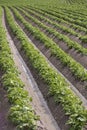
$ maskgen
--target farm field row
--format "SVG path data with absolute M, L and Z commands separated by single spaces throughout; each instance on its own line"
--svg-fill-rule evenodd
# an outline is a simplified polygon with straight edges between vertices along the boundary
M 83 31 L 86 32 L 86 30 L 85 27 L 79 26 L 79 23 L 78 22 L 73 22 L 72 18 L 69 19 L 67 16 L 64 17 L 63 15 L 56 13 L 54 11 L 48 9 L 48 10 L 45 10 L 46 9 L 32 8 L 34 10 L 40 13 L 41 15 L 45 15 L 48 17 L 52 20 L 53 19 L 53 20 L 57 20 L 59 22 L 66 24 L 66 25 L 71 27 L 75 29 L 81 30 L 80 31 Z M 30 8 L 31 9 L 31 8 Z M 71 19 L 71 20 L 70 19 Z M 72 22 L 71 21 L 72 21 Z M 71 22 L 71 23 L 70 23 Z
M 58 1 L 57 5 L 55 4 L 52 5 L 52 1 L 42 2 L 37 2 L 37 5 L 33 0 L 31 5 L 27 5 L 28 2 L 25 2 L 25 6 L 20 6 L 19 0 L 17 3 L 11 2 L 10 6 L 4 6 L 0 7 L 0 83 L 1 89 L 0 98 L 2 94 L 2 97 L 0 101 L 2 105 L 0 108 L 2 116 L 0 118 L 1 129 L 4 121 L 2 119 L 3 113 L 6 109 L 3 109 L 3 102 L 7 108 L 4 117 L 4 119 L 6 115 L 6 119 L 8 123 L 8 128 L 4 128 L 3 130 L 23 130 L 27 129 L 38 130 L 83 130 L 87 130 L 87 21 L 86 8 L 84 8 L 79 4 L 78 10 L 72 3 L 74 3 L 73 0 L 64 0 L 65 5 L 57 6 L 60 2 Z M 23 62 L 30 72 L 32 76 L 33 80 L 30 82 L 34 81 L 38 89 L 35 93 L 31 94 L 34 89 L 30 84 L 30 89 L 26 88 L 25 83 L 29 77 L 30 80 L 32 78 L 25 75 L 28 73 L 25 67 L 15 60 L 18 60 L 14 58 L 13 59 L 13 55 L 10 44 L 9 43 L 11 38 L 14 45 L 19 54 L 13 53 L 20 56 L 18 56 L 19 60 L 22 58 Z M 42 93 L 43 97 L 49 108 L 48 112 L 43 109 L 45 104 L 41 105 L 38 98 L 38 92 Z M 21 72 L 24 77 L 24 82 L 20 78 Z M 40 118 L 37 113 L 43 111 Z M 16 67 L 14 60 L 19 65 Z M 22 68 L 20 73 L 18 66 Z M 53 116 L 46 114 L 45 114 L 50 112 Z M 33 100 L 36 101 L 36 104 L 33 104 Z M 10 36 L 9 41 L 7 34 Z M 70 3 L 73 5 L 69 7 Z M 66 6 L 68 2 L 68 8 Z M 7 2 L 5 4 L 9 5 Z M 84 7 L 86 6 L 84 3 Z M 37 97 L 35 100 L 35 96 Z M 46 126 L 48 122 L 48 126 Z M 45 4 L 48 3 L 48 5 Z M 18 4 L 19 6 L 16 6 Z M 5 103 L 6 99 L 6 105 Z
M 36 12 L 29 10 L 29 9 L 27 10 L 30 14 L 33 15 L 33 17 L 35 17 L 38 19 L 42 22 L 48 25 L 47 26 L 55 28 L 55 29 L 58 29 L 58 31 L 64 33 L 64 34 L 70 34 L 70 36 L 68 35 L 70 38 L 73 38 L 73 36 L 76 37 L 77 39 L 76 39 L 77 41 L 82 40 L 83 36 L 81 34 L 79 34 L 72 29 L 66 27 L 62 25 L 60 23 L 57 23 L 48 19 L 47 17 L 42 16 L 43 15 L 37 14 Z M 64 39 L 64 40 L 67 39 L 67 42 L 70 42 L 70 40 L 66 38 L 61 38 L 61 34 L 60 37 L 61 39 Z M 62 34 L 63 37 L 65 36 Z M 71 36 L 72 36 L 72 37 Z
M 51 57 L 53 56 L 50 57 L 50 55 L 53 55 L 54 58 L 54 55 L 56 59 L 55 60 L 56 64 L 54 64 L 57 68 L 61 66 L 63 66 L 62 69 L 62 71 L 60 68 L 60 71 L 64 74 L 66 75 L 64 76 L 68 76 L 69 79 L 72 73 L 73 74 L 72 77 L 73 78 L 74 76 L 76 80 L 76 78 L 80 78 L 80 79 L 79 81 L 78 79 L 78 84 L 81 79 L 82 80 L 83 75 L 86 79 L 86 73 L 85 73 L 86 71 L 84 67 L 82 66 L 72 58 L 68 55 L 60 48 L 59 48 L 57 44 L 56 44 L 45 35 L 39 30 L 26 22 L 23 18 L 23 17 L 20 16 L 16 10 L 14 10 L 17 16 L 17 20 L 18 19 L 23 22 L 23 25 L 25 25 L 26 30 L 27 28 L 26 33 L 27 31 L 31 32 L 32 35 L 34 35 L 36 40 L 37 40 L 36 46 L 38 46 L 43 53 L 47 56 L 48 59 L 52 61 L 52 59 L 55 59 Z M 63 72 L 63 67 L 65 71 L 65 67 L 64 66 L 69 67 L 69 70 L 68 69 L 67 67 L 67 72 L 70 71 L 71 69 L 71 73 L 67 74 L 66 74 L 64 70 Z M 47 53 L 47 49 L 46 50 L 45 52 L 44 49 L 45 48 L 48 48 L 49 50 L 48 52 L 50 53 Z M 84 90 L 85 93 L 85 85 L 84 88 L 82 85 L 81 89 L 83 88 Z M 42 43 L 42 45 L 37 42 L 45 43 L 44 44 L 44 46 Z M 82 70 L 82 76 L 80 75 L 81 73 Z M 84 71 L 85 77 L 83 74 Z M 73 79 L 72 84 L 74 81 Z M 34 39 L 34 38 L 32 39 L 33 41 Z M 50 50 L 52 52 L 49 52 Z M 58 64 L 59 61 L 59 66 Z M 30 37 L 32 38 L 32 36 Z
M 5 12 L 6 20 L 8 26 L 7 27 L 10 33 L 10 34 L 15 41 L 17 47 L 23 58 L 27 59 L 29 61 L 27 64 L 29 67 L 32 73 L 36 76 L 35 78 L 36 82 L 40 85 L 44 85 L 46 87 L 41 89 L 45 89 L 45 91 L 49 92 L 48 99 L 50 98 L 54 99 L 54 101 L 58 107 L 61 106 L 60 109 L 61 108 L 62 119 L 57 119 L 58 121 L 56 122 L 60 123 L 58 122 L 62 123 L 57 125 L 59 125 L 61 129 L 70 130 L 71 127 L 74 130 L 78 130 L 82 129 L 85 125 L 87 120 L 87 115 L 86 110 L 81 102 L 81 99 L 79 99 L 70 87 L 70 85 L 67 81 L 68 79 L 68 81 L 72 83 L 75 81 L 74 86 L 75 87 L 80 91 L 84 98 L 87 98 L 86 95 L 87 74 L 86 66 L 79 62 L 70 55 L 63 50 L 63 48 L 58 45 L 59 44 L 61 39 L 63 40 L 64 44 L 66 44 L 69 49 L 73 49 L 77 51 L 76 54 L 78 54 L 82 57 L 86 57 L 86 53 L 87 49 L 77 42 L 73 42 L 74 41 L 69 39 L 69 37 L 64 35 L 65 34 L 61 34 L 54 29 L 50 27 L 48 27 L 43 22 L 41 23 L 37 18 L 32 16 L 28 14 L 27 13 L 28 9 L 24 11 L 24 9 L 18 8 L 17 9 L 12 7 L 9 10 L 6 6 L 5 8 Z M 54 37 L 58 37 L 59 41 L 57 43 L 51 39 L 50 35 L 54 35 Z M 51 66 L 50 61 L 63 75 L 65 75 L 63 76 L 59 73 Z M 83 94 L 79 88 L 80 84 L 80 88 L 84 90 Z M 68 77 L 67 77 L 66 72 L 69 73 Z M 68 121 L 68 125 L 64 124 Z M 75 85 L 76 83 L 79 84 L 79 86 Z M 31 39 L 32 43 L 28 41 Z M 66 81 L 64 77 L 68 78 L 67 79 Z M 47 99 L 47 95 L 43 95 L 46 97 Z M 71 82 L 72 78 L 74 80 Z M 64 116 L 66 118 L 63 120 Z M 69 40 L 71 41 L 69 43 L 68 40 Z M 65 70 L 65 72 L 63 71 L 61 70 Z M 71 79 L 70 81 L 70 77 L 71 75 Z M 48 21 L 52 22 L 51 20 Z M 49 102 L 48 105 L 50 105 Z M 26 19 L 27 16 L 27 21 Z M 49 35 L 46 34 L 48 33 Z M 72 42 L 72 46 L 71 45 Z
M 79 43 L 77 42 L 72 41 L 75 39 L 72 40 L 67 37 L 69 36 L 66 36 L 54 29 L 55 28 L 47 27 L 50 25 L 46 25 L 46 21 L 47 20 L 43 19 L 45 22 L 43 23 L 39 21 L 41 20 L 38 20 L 32 16 L 30 15 L 28 15 L 30 14 L 26 12 L 21 10 L 22 11 L 22 15 L 24 15 L 24 17 L 28 22 L 32 22 L 30 23 L 32 24 L 36 27 L 37 27 L 48 36 L 54 41 L 57 43 L 59 42 L 63 42 L 67 44 L 64 44 L 69 48 L 71 48 L 72 50 L 72 48 L 76 50 L 78 54 L 78 52 L 79 52 L 84 55 L 86 55 L 87 48 L 86 50 L 83 46 L 79 45 Z M 60 47 L 62 47 L 61 44 L 63 43 L 59 44 Z M 39 16 L 40 18 L 43 16 Z M 68 51 L 66 50 L 65 50 L 66 52 Z M 76 59 L 76 56 L 75 57 Z
M 6 38 L 6 33 L 4 28 L 2 24 L 2 18 L 3 12 L 1 6 L 0 9 L 0 75 L 1 87 L 3 87 L 6 91 L 6 95 L 7 93 L 8 100 L 10 104 L 10 109 L 8 114 L 7 112 L 8 117 L 11 121 L 13 123 L 17 126 L 17 129 L 24 129 L 26 127 L 30 129 L 36 129 L 36 121 L 38 118 L 39 117 L 35 115 L 34 110 L 33 111 L 30 101 L 31 103 L 31 98 L 29 97 L 28 92 L 24 89 L 24 85 L 23 83 L 19 77 L 19 73 L 14 63 L 11 52 L 10 47 L 9 48 L 8 42 Z M 14 129 L 14 125 L 13 127 L 9 127 L 9 129 Z M 2 121 L 4 120 L 0 118 L 1 126 L 2 124 L 1 119 Z M 3 109 L 4 108 L 0 107 L 0 111 L 2 111 L 1 108 Z M 4 90 L 2 88 L 2 94 Z M 3 118 L 3 114 L 5 113 L 1 113 Z M 2 100 L 2 104 L 3 106 L 3 102 Z M 1 127 L 2 129 L 2 126 Z
M 2 10 L 0 6 L 1 12 L 1 27 L 0 25 L 2 35 L 0 35 L 1 41 L 0 47 L 1 47 L 0 65 L 1 69 L 0 72 L 1 76 L 0 78 L 1 82 L 0 95 L 0 128 L 4 130 L 16 130 L 28 128 L 34 130 L 36 129 L 41 130 L 50 130 L 48 129 L 60 130 L 53 118 L 45 102 L 42 97 L 38 88 L 33 79 L 33 78 L 20 55 L 17 51 L 13 42 L 12 41 L 10 36 L 6 28 L 3 11 Z M 16 64 L 15 66 L 14 64 L 14 60 Z M 4 45 L 3 42 L 6 42 Z M 49 115 L 45 114 L 48 113 Z M 36 109 L 40 108 L 39 109 L 39 110 Z M 28 95 L 29 92 L 29 97 Z M 35 94 L 38 93 L 37 95 Z M 33 102 L 32 100 L 33 98 Z M 8 116 L 8 120 L 7 118 Z
M 47 14 L 46 12 L 44 12 L 38 9 L 37 11 L 36 9 L 30 9 L 33 10 L 32 13 L 34 13 L 35 16 L 37 13 L 35 13 L 35 12 L 37 12 L 42 15 L 41 16 L 44 15 L 46 16 L 46 18 L 49 18 L 49 19 L 47 19 L 47 22 L 49 22 L 52 25 L 52 21 L 55 22 L 54 26 L 55 25 L 55 27 L 57 27 L 63 30 L 64 32 L 69 33 L 80 38 L 81 37 L 81 33 L 80 32 L 78 32 L 78 29 L 76 33 L 76 28 L 80 29 L 81 31 L 84 31 L 84 33 L 86 33 L 86 29 L 80 26 L 74 24 L 72 24 L 69 22 L 64 20 L 64 19 L 55 16 L 50 14 Z M 73 26 L 74 28 L 72 28 L 71 26 Z M 42 19 L 43 17 L 41 17 L 42 20 L 44 20 Z M 48 20 L 51 19 L 51 21 Z M 73 30 L 75 28 L 75 30 Z M 61 24 L 63 24 L 61 25 Z M 69 27 L 71 27 L 69 28 Z M 29 10 L 30 11 L 30 10 Z M 34 11 L 35 11 L 35 12 Z M 38 16 L 38 15 L 37 15 Z M 60 26 L 59 25 L 60 25 Z M 71 29 L 70 28 L 71 28 Z M 83 35 L 83 34 L 82 35 Z

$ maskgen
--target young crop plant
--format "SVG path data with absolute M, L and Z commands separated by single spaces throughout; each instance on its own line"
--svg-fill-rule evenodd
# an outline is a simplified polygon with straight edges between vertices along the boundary
M 87 112 L 83 106 L 82 107 L 82 102 L 80 100 L 73 92 L 70 88 L 68 83 L 65 80 L 60 74 L 56 72 L 56 70 L 52 68 L 46 59 L 35 47 L 29 40 L 25 33 L 24 32 L 14 20 L 14 19 L 9 9 L 5 7 L 5 10 L 7 22 L 9 26 L 11 31 L 12 31 L 13 35 L 17 37 L 21 44 L 21 49 L 23 49 L 25 53 L 25 55 L 30 62 L 33 68 L 35 68 L 37 70 L 38 74 L 45 82 L 48 85 L 49 89 L 49 93 L 54 96 L 55 102 L 59 102 L 61 103 L 64 110 L 67 116 L 68 115 L 69 117 L 69 121 L 67 122 L 71 125 L 71 129 L 74 130 L 82 130 L 82 129 L 87 122 Z M 13 108 L 17 110 L 19 108 Z M 12 116 L 13 118 L 14 114 L 14 112 Z M 15 32 L 14 30 L 15 28 Z M 12 110 L 13 112 L 13 109 Z
M 86 29 L 87 28 L 86 23 L 87 22 L 81 22 L 81 20 L 75 20 L 71 18 L 69 18 L 69 17 L 65 15 L 65 17 L 63 14 L 57 13 L 54 11 L 49 10 L 45 10 L 41 9 L 41 11 L 43 11 L 47 13 L 48 14 L 50 14 L 54 16 L 64 20 L 70 23 L 72 23 L 80 26 Z
M 52 11 L 48 12 L 48 11 L 45 10 L 47 9 L 43 10 L 39 8 L 38 8 L 34 7 L 36 8 L 33 7 L 29 9 L 31 9 L 33 8 L 33 10 L 37 12 L 38 12 L 44 16 L 46 16 L 50 18 L 48 19 L 52 19 L 50 20 L 54 22 L 56 19 L 57 23 L 59 20 L 60 23 L 69 25 L 72 29 L 76 30 L 77 29 L 80 31 L 82 31 L 86 33 L 87 33 L 87 29 L 81 26 L 74 23 L 72 23 L 66 20 L 59 17 L 56 17 L 54 14 L 56 13 L 52 14 L 54 12 Z
M 87 35 L 84 36 L 79 38 L 81 39 L 83 43 L 87 43 Z
M 87 72 L 85 68 L 79 63 L 77 62 L 71 57 L 66 53 L 54 42 L 48 37 L 38 29 L 39 28 L 34 27 L 23 18 L 17 10 L 13 8 L 14 9 L 12 9 L 14 13 L 16 18 L 24 25 L 27 30 L 27 31 L 31 32 L 31 34 L 36 38 L 34 39 L 38 40 L 45 45 L 45 47 L 49 49 L 52 55 L 56 56 L 62 63 L 63 64 L 66 66 L 68 66 L 70 70 L 74 75 L 75 76 L 82 81 L 86 81 L 87 79 Z
M 45 30 L 48 32 L 49 32 L 50 36 L 52 34 L 53 35 L 59 40 L 60 40 L 66 43 L 67 45 L 70 49 L 73 48 L 79 52 L 85 55 L 87 55 L 87 49 L 83 47 L 79 44 L 77 42 L 73 41 L 66 36 L 51 28 L 45 25 L 41 22 L 30 15 L 25 11 L 23 11 L 22 9 L 18 9 L 20 10 L 24 13 L 25 17 L 26 15 L 28 19 L 29 17 L 29 21 L 30 20 L 39 26 L 37 27 Z M 51 21 L 49 20 L 45 20 L 44 18 L 44 21 L 47 21 L 49 23 L 48 21 Z M 42 16 L 41 15 L 41 17 L 42 17 Z M 52 23 L 53 23 L 53 22 L 52 21 Z M 80 37 L 80 36 L 79 35 L 79 37 Z
M 8 99 L 11 106 L 9 110 L 8 117 L 12 123 L 14 123 L 17 130 L 22 130 L 29 129 L 36 130 L 37 128 L 37 120 L 39 119 L 37 115 L 35 113 L 31 105 L 31 97 L 29 97 L 28 92 L 24 89 L 24 85 L 20 78 L 19 79 L 19 74 L 18 69 L 17 69 L 13 60 L 13 59 L 9 45 L 9 44 L 6 38 L 6 32 L 2 24 L 2 16 L 3 12 L 1 6 L 0 8 L 0 71 L 2 74 L 1 81 L 2 85 L 7 92 Z

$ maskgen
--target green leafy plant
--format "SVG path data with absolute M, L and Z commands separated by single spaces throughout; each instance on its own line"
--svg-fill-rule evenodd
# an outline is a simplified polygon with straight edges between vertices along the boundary
M 16 125 L 17 125 L 17 129 L 19 130 L 23 130 L 28 129 L 36 130 L 36 119 L 37 121 L 38 117 L 36 117 L 34 112 L 30 106 L 30 105 L 25 106 L 25 103 L 23 106 L 17 105 L 16 105 L 12 107 L 11 107 L 9 115 L 9 119 Z
M 9 119 L 15 124 L 16 124 L 18 130 L 32 129 L 33 130 L 37 129 L 37 121 L 35 120 L 39 119 L 32 108 L 31 104 L 32 98 L 30 97 L 29 96 L 27 91 L 23 88 L 25 86 L 19 77 L 19 73 L 15 65 L 8 42 L 6 38 L 6 34 L 5 30 L 2 25 L 2 9 L 0 6 L 0 72 L 2 72 L 2 76 L 1 79 L 2 85 L 7 91 L 8 95 L 8 99 L 12 106 L 11 107 L 9 111 Z
M 83 81 L 87 80 L 87 72 L 82 65 L 77 62 L 71 57 L 66 53 L 54 42 L 43 33 L 38 29 L 37 28 L 32 26 L 32 25 L 27 22 L 26 21 L 19 13 L 16 9 L 12 8 L 12 9 L 14 13 L 16 18 L 21 21 L 27 30 L 33 34 L 31 35 L 35 35 L 33 36 L 40 41 L 41 41 L 42 45 L 43 44 L 48 48 L 49 48 L 50 51 L 52 55 L 56 56 L 63 64 L 68 66 L 71 72 L 79 79 Z M 81 48 L 79 45 L 78 49 L 81 50 Z M 77 45 L 75 43 L 75 45 L 77 49 Z M 71 46 L 73 46 L 72 43 L 71 41 Z M 23 36 L 24 35 L 20 36 L 23 37 Z M 66 37 L 65 39 L 67 40 Z M 85 51 L 87 51 L 86 49 Z M 63 37 L 62 38 L 63 40 Z M 20 38 L 19 39 L 20 41 Z
M 30 43 L 28 39 L 22 29 L 18 26 L 14 20 L 13 16 L 11 14 L 10 10 L 7 8 L 5 8 L 6 13 L 6 17 L 8 24 L 9 25 L 11 30 L 14 30 L 15 27 L 16 29 L 16 31 L 14 33 L 14 34 L 19 40 L 21 44 L 21 48 L 24 49 L 25 56 L 28 58 L 32 65 L 37 71 L 39 75 L 45 82 L 49 87 L 49 94 L 50 94 L 54 97 L 55 101 L 56 102 L 60 102 L 62 105 L 65 112 L 69 117 L 69 121 L 68 122 L 73 130 L 82 130 L 87 121 L 87 112 L 83 106 L 81 101 L 80 100 L 73 92 L 70 88 L 68 84 L 63 77 L 54 70 L 49 64 L 45 58 L 46 57 L 43 57 L 39 51 L 34 47 L 32 43 Z M 58 47 L 58 51 L 56 46 L 52 41 L 49 42 L 48 40 L 48 44 L 46 41 L 46 45 L 51 47 L 52 45 L 52 51 L 54 51 L 56 55 L 56 52 L 57 51 L 59 52 L 58 55 L 60 57 L 62 57 L 62 53 L 65 58 L 64 60 L 66 61 L 65 53 L 63 52 L 62 52 Z M 21 119 L 15 115 L 14 110 L 15 108 L 18 112 L 19 110 L 20 109 L 21 109 L 21 111 L 25 112 L 24 109 L 22 109 L 17 106 L 15 106 L 13 110 L 12 108 L 13 114 L 11 114 L 12 119 L 14 123 L 17 123 L 15 119 L 18 118 L 20 123 L 24 117 L 22 116 L 21 115 L 22 119 Z M 18 15 L 18 11 L 17 14 L 15 12 L 15 16 L 16 14 L 21 21 L 22 17 L 23 16 Z M 70 64 L 70 60 L 69 58 L 69 62 Z M 12 117 L 16 117 L 17 118 L 14 118 Z M 22 22 L 25 23 L 25 22 L 26 21 Z M 27 22 L 26 25 L 28 25 Z M 42 37 L 41 37 L 42 39 L 44 38 Z M 27 119 L 28 118 L 24 119 L 27 120 Z M 75 70 L 76 72 L 76 67 Z M 56 51 L 54 50 L 56 49 Z M 74 120 L 74 124 L 73 122 Z M 72 60 L 71 61 L 72 63 Z M 26 116 L 26 113 L 25 114 Z

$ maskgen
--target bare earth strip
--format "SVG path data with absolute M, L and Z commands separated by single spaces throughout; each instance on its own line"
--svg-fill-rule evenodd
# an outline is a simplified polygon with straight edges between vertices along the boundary
M 20 73 L 20 77 L 22 81 L 23 81 L 25 85 L 25 89 L 29 92 L 29 94 L 33 99 L 33 100 L 32 104 L 34 109 L 36 113 L 36 114 L 40 116 L 40 121 L 38 121 L 38 128 L 41 130 L 60 130 L 60 129 L 57 124 L 52 115 L 44 99 L 43 98 L 43 97 L 39 89 L 38 88 L 38 87 L 31 74 L 28 68 L 20 55 L 15 46 L 12 39 L 11 38 L 6 28 L 4 17 L 4 14 L 3 16 L 3 26 L 5 27 L 7 36 L 7 39 L 9 43 L 11 50 L 11 51 L 13 55 L 14 61 Z

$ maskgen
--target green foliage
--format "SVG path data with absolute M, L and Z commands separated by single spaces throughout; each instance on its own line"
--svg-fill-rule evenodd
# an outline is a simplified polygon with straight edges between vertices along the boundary
M 24 105 L 15 105 L 12 107 L 11 107 L 9 115 L 11 115 L 9 117 L 10 121 L 11 119 L 12 121 L 16 126 L 17 124 L 17 130 L 26 130 L 27 129 L 36 130 L 36 120 L 39 118 L 36 117 L 34 112 L 30 106 L 31 105 L 26 104 L 28 105 L 22 104 Z
M 12 32 L 18 39 L 21 43 L 21 46 L 24 50 L 27 57 L 31 61 L 32 65 L 38 72 L 38 73 L 44 80 L 48 85 L 49 87 L 49 94 L 53 95 L 54 97 L 55 102 L 61 102 L 62 105 L 67 115 L 70 117 L 68 122 L 71 126 L 71 130 L 82 130 L 83 126 L 87 123 L 87 112 L 82 105 L 81 101 L 76 97 L 69 87 L 69 86 L 63 78 L 55 70 L 51 68 L 46 60 L 34 47 L 28 40 L 26 36 L 23 32 L 15 22 L 8 9 L 6 7 L 7 20 Z M 5 31 L 2 26 L 2 22 L 1 20 L 2 14 L 2 10 L 0 7 L 0 69 L 3 73 L 2 82 L 4 87 L 7 91 L 8 93 L 8 97 L 9 101 L 12 105 L 12 106 L 9 112 L 9 118 L 13 123 L 17 125 L 17 129 L 20 130 L 30 129 L 35 130 L 36 128 L 36 123 L 37 117 L 34 112 L 29 102 L 33 99 L 29 97 L 27 92 L 23 88 L 24 86 L 22 82 L 19 77 L 19 74 L 16 67 L 15 67 L 14 63 L 6 37 Z M 36 15 L 38 14 L 34 12 L 37 11 L 42 15 L 38 15 L 38 17 L 42 20 L 47 20 L 45 21 L 49 23 L 47 24 L 52 24 L 55 28 L 59 28 L 63 30 L 65 32 L 73 35 L 77 37 L 85 43 L 87 42 L 87 38 L 85 35 L 84 37 L 77 33 L 76 30 L 81 31 L 87 33 L 87 24 L 86 20 L 87 18 L 86 16 L 87 12 L 86 5 L 87 7 L 86 0 L 80 1 L 82 0 L 43 0 L 45 1 L 37 0 L 22 0 L 24 1 L 18 0 L 0 0 L 0 5 L 9 6 L 15 5 L 16 7 L 21 5 L 32 5 L 32 7 L 36 10 L 30 11 Z M 30 25 L 16 12 L 15 13 L 16 17 L 22 22 L 27 29 L 28 30 L 33 34 L 35 38 L 43 43 L 46 47 L 50 49 L 52 55 L 53 55 L 60 59 L 63 64 L 69 67 L 71 72 L 82 81 L 87 80 L 87 72 L 80 64 L 76 62 L 68 55 L 61 50 L 52 40 L 47 37 L 37 29 Z M 55 32 L 55 31 L 44 25 L 28 15 L 30 19 L 44 29 L 45 29 L 51 34 L 52 34 L 57 37 L 61 40 L 65 42 L 70 47 L 68 48 L 73 48 L 77 50 L 79 52 L 85 54 L 87 54 L 87 50 L 75 42 L 73 42 L 65 36 Z M 70 28 L 61 25 L 62 23 L 66 25 L 67 24 Z M 49 17 L 51 20 L 46 19 L 44 16 Z M 57 21 L 61 24 L 57 24 L 57 23 L 53 21 Z
M 17 19 L 20 20 L 28 31 L 31 32 L 32 35 L 43 44 L 48 48 L 50 49 L 51 54 L 55 56 L 59 59 L 60 59 L 60 60 L 64 65 L 68 66 L 73 74 L 79 79 L 83 81 L 87 80 L 87 72 L 82 65 L 77 62 L 71 57 L 66 53 L 54 42 L 43 33 L 37 28 L 32 26 L 32 25 L 27 22 L 26 21 L 19 13 L 16 9 L 13 8 L 13 11 Z M 67 45 L 68 43 L 70 47 L 74 47 L 78 49 L 77 50 L 81 51 L 82 49 L 84 53 L 84 50 L 86 54 L 87 50 L 87 49 L 83 48 L 78 44 L 73 44 L 75 43 L 71 41 L 65 36 L 63 36 L 59 34 L 55 32 L 54 31 L 55 30 L 50 29 L 48 30 L 52 33 L 54 32 L 56 36 L 57 34 L 57 36 L 59 35 L 60 39 L 67 41 Z M 40 24 L 43 26 L 45 25 Z M 20 33 L 19 35 L 21 35 Z M 21 37 L 23 37 L 22 35 Z
M 30 98 L 28 96 L 28 92 L 23 90 L 23 88 L 19 87 L 13 87 L 15 88 L 10 88 L 8 91 L 8 96 L 10 103 L 13 103 L 13 105 L 16 101 L 21 99 L 21 100 Z M 16 95 L 16 96 L 15 97 L 15 95 Z
M 23 87 L 24 86 L 22 81 L 20 79 L 18 75 L 10 71 L 11 72 L 9 72 L 5 74 L 4 75 L 2 79 L 3 81 L 3 85 L 5 89 L 9 89 L 10 86 L 10 88 L 15 87 Z
M 61 102 L 62 106 L 66 113 L 69 117 L 69 121 L 68 122 L 73 130 L 82 130 L 82 129 L 84 125 L 87 121 L 87 112 L 82 105 L 82 103 L 72 91 L 69 87 L 69 86 L 63 77 L 59 74 L 49 65 L 47 61 L 33 45 L 34 44 L 30 43 L 28 39 L 22 29 L 18 26 L 17 25 L 13 18 L 9 9 L 7 8 L 5 8 L 6 12 L 6 16 L 8 24 L 14 35 L 15 36 L 18 38 L 21 44 L 21 48 L 24 50 L 25 54 L 25 55 L 31 62 L 32 66 L 36 69 L 41 78 L 48 84 L 49 88 L 49 94 L 53 95 L 55 100 L 55 102 Z M 50 42 L 49 41 L 49 39 L 45 39 L 46 45 L 51 47 L 51 45 L 54 52 L 55 50 L 55 54 L 57 50 L 54 49 L 58 48 L 53 43 L 51 40 L 49 45 L 46 41 Z M 18 112 L 19 111 L 19 107 L 17 105 L 13 110 L 12 108 L 13 114 L 12 113 L 11 117 L 15 117 L 19 119 L 19 122 L 22 121 L 19 117 L 15 116 L 14 110 L 15 108 Z M 26 112 L 24 110 L 26 109 L 22 109 L 20 108 L 23 113 L 25 113 L 25 115 L 26 117 Z M 22 17 L 21 16 L 15 13 L 15 15 L 18 15 L 21 21 Z M 40 34 L 42 40 L 46 36 L 41 35 Z M 12 119 L 14 119 L 13 122 L 18 123 L 15 120 L 15 118 Z M 21 115 L 22 119 L 26 118 L 22 116 Z M 32 33 L 37 31 L 33 30 Z M 26 22 L 23 19 L 24 23 Z M 27 22 L 26 25 L 27 26 L 28 26 Z M 12 30 L 16 29 L 15 30 L 15 31 Z M 39 38 L 39 33 L 38 36 Z M 59 49 L 58 51 L 60 51 Z M 52 46 L 53 45 L 55 46 Z M 65 55 L 64 56 L 65 58 Z M 27 121 L 27 118 L 26 119 Z
M 66 36 L 49 27 L 45 25 L 41 22 L 30 15 L 25 11 L 22 10 L 22 9 L 18 9 L 21 10 L 25 15 L 26 16 L 33 22 L 39 26 L 39 28 L 46 30 L 48 32 L 50 33 L 48 34 L 51 34 L 57 38 L 57 39 L 62 41 L 67 44 L 69 48 L 73 48 L 79 52 L 81 52 L 83 54 L 87 55 L 87 49 L 84 48 L 76 42 L 73 41 Z M 38 14 L 34 12 L 34 13 L 30 10 L 29 12 L 33 13 L 34 15 L 40 18 L 40 20 L 44 20 L 45 21 L 49 24 L 54 26 L 55 27 L 61 28 L 61 30 L 64 30 L 62 31 L 67 32 L 76 36 L 79 36 L 80 37 L 78 33 L 76 33 L 72 30 L 65 27 L 65 25 L 63 28 L 63 26 L 51 21 L 52 20 L 50 20 L 46 18 L 41 15 L 38 15 Z
M 20 78 L 19 77 L 19 73 L 14 63 L 12 55 L 10 49 L 9 45 L 6 38 L 6 33 L 2 25 L 2 9 L 0 6 L 0 72 L 3 72 L 3 76 L 2 76 L 1 80 L 3 87 L 7 90 L 8 94 L 8 99 L 12 106 L 10 109 L 9 115 L 9 119 L 15 124 L 17 125 L 17 129 L 20 130 L 30 129 L 34 130 L 37 129 L 36 126 L 36 121 L 38 118 L 35 113 L 31 106 L 30 101 L 31 103 L 32 99 L 31 96 L 30 98 L 27 91 L 23 89 L 24 85 Z
M 87 35 L 79 38 L 81 39 L 83 43 L 87 43 Z

